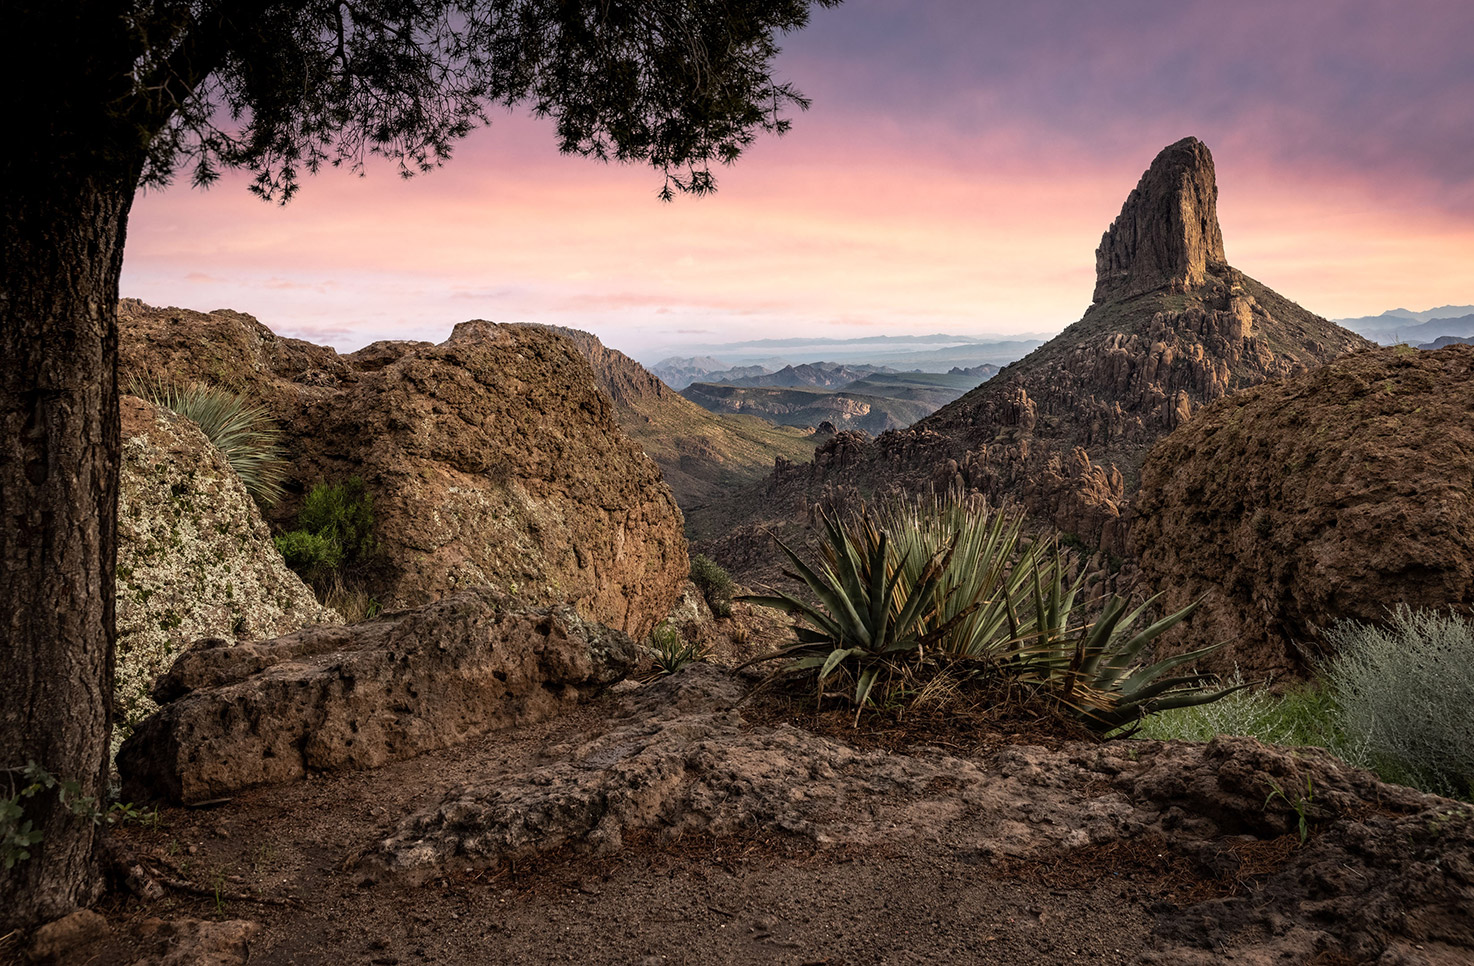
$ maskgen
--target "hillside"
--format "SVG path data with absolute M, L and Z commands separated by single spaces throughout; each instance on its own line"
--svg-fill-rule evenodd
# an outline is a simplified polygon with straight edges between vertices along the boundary
M 814 435 L 748 415 L 715 415 L 677 393 L 625 354 L 605 346 L 591 333 L 560 327 L 548 327 L 571 340 L 588 361 L 601 388 L 613 401 L 615 417 L 623 430 L 660 466 L 665 480 L 688 519 L 693 510 L 768 475 L 776 458 L 805 461 L 811 457 L 815 446 Z
M 821 450 L 810 468 L 787 468 L 777 487 L 811 492 L 836 484 L 871 489 L 894 484 L 913 489 L 964 487 L 997 501 L 1011 499 L 1085 540 L 1117 551 L 1124 548 L 1123 509 L 1137 485 L 1141 463 L 1151 445 L 1211 401 L 1240 389 L 1320 365 L 1350 349 L 1371 345 L 1365 339 L 1309 312 L 1228 264 L 1217 216 L 1217 186 L 1212 156 L 1202 143 L 1189 137 L 1162 150 L 1128 198 L 1096 250 L 1097 280 L 1093 302 L 1080 321 L 976 389 L 902 433 L 887 434 L 859 452 L 848 439 L 833 443 L 846 452 Z

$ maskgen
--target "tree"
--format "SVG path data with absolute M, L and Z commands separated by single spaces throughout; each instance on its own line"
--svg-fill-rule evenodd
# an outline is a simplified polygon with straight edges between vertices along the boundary
M 202 186 L 228 167 L 254 171 L 252 190 L 266 199 L 290 199 L 302 176 L 327 164 L 360 167 L 368 155 L 384 155 L 407 176 L 437 167 L 493 107 L 523 105 L 555 120 L 559 149 L 601 159 L 650 164 L 663 175 L 662 197 L 713 189 L 712 164 L 732 162 L 758 134 L 784 132 L 787 110 L 807 106 L 800 93 L 772 76 L 776 34 L 804 27 L 812 5 L 833 6 L 836 0 L 6 0 L 0 14 L 19 56 L 7 58 L 3 126 L 9 145 L 0 162 L 0 349 L 0 611 L 4 626 L 0 649 L 0 802 L 29 761 L 100 801 L 105 780 L 113 674 L 115 520 L 119 446 L 116 304 L 128 213 L 139 186 L 165 186 L 181 169 Z M 0 874 L 0 932 L 34 925 L 91 901 L 98 889 L 95 825 L 86 809 L 70 808 L 53 792 L 26 799 L 27 817 L 42 836 L 29 859 Z

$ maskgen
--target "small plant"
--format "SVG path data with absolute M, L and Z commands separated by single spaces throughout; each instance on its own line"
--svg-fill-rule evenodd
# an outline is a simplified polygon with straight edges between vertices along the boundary
M 1385 627 L 1344 621 L 1326 633 L 1337 654 L 1323 669 L 1339 703 L 1343 745 L 1337 751 L 1353 763 L 1374 769 L 1383 779 L 1452 797 L 1474 798 L 1474 672 L 1474 623 L 1462 616 L 1414 609 L 1398 606 Z
M 1298 795 L 1292 800 L 1273 778 L 1267 778 L 1271 790 L 1265 801 L 1266 809 L 1275 798 L 1279 798 L 1294 811 L 1297 817 L 1299 838 L 1302 846 L 1307 842 L 1309 833 L 1309 814 L 1314 801 L 1314 792 L 1311 777 L 1306 776 L 1306 791 L 1303 796 Z
M 719 618 L 728 618 L 731 614 L 732 595 L 734 587 L 733 581 L 725 569 L 703 554 L 695 554 L 690 559 L 690 578 L 702 595 L 714 615 Z
M 652 678 L 672 674 L 689 664 L 706 660 L 708 656 L 708 650 L 698 642 L 687 642 L 675 628 L 663 623 L 652 629 L 647 647 L 653 663 Z
M 362 602 L 356 598 L 358 591 L 349 588 L 347 577 L 356 566 L 366 561 L 375 550 L 373 500 L 361 478 L 353 477 L 342 483 L 316 485 L 308 493 L 298 517 L 298 528 L 274 537 L 274 541 L 286 564 L 314 589 L 323 600 L 334 596 L 371 616 L 370 610 L 376 613 L 376 601 L 364 594 Z
M 1224 684 L 1234 691 L 1220 700 L 1212 703 L 1160 712 L 1147 718 L 1136 733 L 1140 737 L 1158 740 L 1183 740 L 1205 742 L 1223 734 L 1251 737 L 1266 743 L 1293 746 L 1313 746 L 1334 749 L 1340 745 L 1339 713 L 1333 692 L 1325 686 L 1306 685 L 1277 694 L 1262 688 L 1252 688 L 1237 671 Z
M 156 829 L 159 821 L 158 809 L 141 809 L 131 803 L 115 803 L 106 810 L 100 808 L 96 798 L 82 793 L 79 780 L 59 778 L 33 761 L 20 768 L 0 769 L 9 779 L 9 795 L 0 799 L 0 864 L 8 870 L 31 858 L 30 848 L 43 841 L 43 833 L 34 827 L 34 820 L 26 816 L 26 802 L 48 792 L 54 792 L 61 806 L 76 816 L 96 824 L 112 824 L 123 821 L 151 822 Z
M 289 468 L 280 445 L 280 432 L 266 409 L 249 405 L 243 397 L 226 389 L 195 383 L 179 386 L 158 377 L 147 379 L 136 377 L 129 382 L 128 392 L 195 422 L 214 446 L 221 451 L 254 500 L 264 507 L 275 506 L 283 495 L 282 485 Z
M 1033 614 L 1024 622 L 1009 612 L 1016 649 L 1006 655 L 1003 671 L 1021 682 L 1037 684 L 1042 695 L 1071 712 L 1093 731 L 1107 733 L 1160 711 L 1207 704 L 1230 695 L 1236 688 L 1216 688 L 1218 676 L 1194 671 L 1171 675 L 1166 674 L 1212 653 L 1223 645 L 1216 644 L 1143 665 L 1138 659 L 1146 647 L 1196 610 L 1202 600 L 1132 632 L 1156 600 L 1155 596 L 1128 613 L 1128 601 L 1112 594 L 1094 621 L 1080 621 L 1074 614 L 1080 581 L 1066 584 L 1062 562 L 1035 567 L 1033 586 Z

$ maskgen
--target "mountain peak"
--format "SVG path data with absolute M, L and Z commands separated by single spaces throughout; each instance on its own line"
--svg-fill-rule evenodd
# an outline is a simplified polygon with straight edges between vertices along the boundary
M 1226 265 L 1222 235 L 1217 216 L 1217 190 L 1213 159 L 1206 145 L 1191 136 L 1162 149 L 1123 205 L 1120 214 L 1106 232 L 1096 253 L 1097 281 L 1094 296 L 1095 303 L 1136 295 L 1166 287 L 1184 290 L 1203 284 L 1210 267 Z

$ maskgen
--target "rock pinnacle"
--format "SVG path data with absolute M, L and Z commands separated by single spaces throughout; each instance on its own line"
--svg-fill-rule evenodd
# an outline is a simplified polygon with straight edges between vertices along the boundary
M 1191 136 L 1162 149 L 1125 202 L 1118 217 L 1104 235 L 1096 253 L 1097 277 L 1094 299 L 1096 303 L 1138 295 L 1165 287 L 1184 291 L 1203 284 L 1210 267 L 1226 265 L 1222 235 L 1217 216 L 1217 190 L 1213 160 L 1207 146 Z

